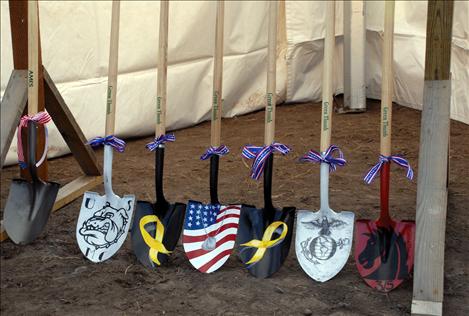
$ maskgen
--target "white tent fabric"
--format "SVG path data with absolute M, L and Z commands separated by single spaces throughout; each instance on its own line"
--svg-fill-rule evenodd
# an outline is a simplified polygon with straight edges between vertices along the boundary
M 321 97 L 321 81 L 323 52 L 324 24 L 324 3 L 319 1 L 286 1 L 286 26 L 288 42 L 287 67 L 288 74 L 287 89 L 287 101 L 296 102 L 313 100 L 318 101 Z M 396 1 L 395 18 L 394 55 L 394 102 L 421 110 L 423 99 L 423 83 L 425 59 L 425 46 L 427 1 Z M 452 51 L 451 62 L 452 81 L 451 118 L 469 123 L 469 1 L 456 1 L 454 10 Z M 366 80 L 366 97 L 379 99 L 381 95 L 381 51 L 384 14 L 384 3 L 380 1 L 366 1 L 366 19 L 367 39 L 366 56 L 356 58 L 365 58 Z M 342 52 L 343 48 L 343 1 L 336 1 L 336 38 L 335 89 L 336 93 L 343 92 Z
M 39 7 L 43 61 L 88 139 L 103 134 L 104 127 L 111 2 L 107 1 L 75 1 L 71 2 L 41 1 Z M 186 127 L 208 119 L 211 105 L 212 67 L 216 6 L 214 1 L 171 1 L 169 35 L 168 102 L 167 122 L 169 130 Z M 151 135 L 154 131 L 159 3 L 154 1 L 126 1 L 121 3 L 121 16 L 116 134 L 121 137 Z M 267 3 L 262 1 L 225 1 L 225 50 L 223 87 L 224 117 L 230 117 L 246 113 L 262 108 L 266 83 Z M 277 90 L 280 102 L 319 101 L 321 96 L 322 47 L 324 16 L 321 1 L 287 1 L 280 15 Z M 397 2 L 396 11 L 395 64 L 395 101 L 419 109 L 422 103 L 426 16 L 426 2 Z M 469 24 L 469 2 L 456 2 L 453 37 L 452 71 L 453 79 L 452 117 L 469 124 Z M 366 80 L 368 97 L 380 98 L 380 35 L 383 7 L 380 2 L 368 2 L 367 7 L 367 32 Z M 1 1 L 1 93 L 3 94 L 13 66 L 8 8 L 8 1 Z M 343 16 L 342 3 L 337 1 L 337 31 L 335 92 L 342 92 L 342 24 Z M 49 158 L 69 152 L 68 148 L 55 127 L 51 123 Z M 5 164 L 16 162 L 16 139 L 14 139 Z

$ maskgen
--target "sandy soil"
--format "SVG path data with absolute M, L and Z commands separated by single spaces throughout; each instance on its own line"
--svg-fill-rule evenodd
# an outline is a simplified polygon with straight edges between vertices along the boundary
M 115 315 L 133 314 L 202 315 L 402 315 L 409 314 L 412 295 L 412 282 L 408 281 L 387 295 L 376 292 L 363 282 L 351 257 L 344 269 L 333 279 L 323 284 L 315 283 L 302 270 L 297 262 L 293 246 L 283 267 L 271 279 L 259 280 L 249 275 L 235 255 L 231 257 L 224 267 L 209 276 L 197 272 L 186 259 L 182 247 L 178 246 L 169 265 L 152 272 L 140 265 L 134 256 L 128 240 L 117 254 L 105 263 L 93 264 L 83 257 L 75 241 L 75 228 L 81 200 L 78 199 L 51 216 L 45 232 L 31 245 L 20 247 L 8 241 L 1 244 L 1 313 L 6 315 L 21 314 L 47 315 L 54 314 L 86 314 Z M 330 177 L 330 200 L 332 209 L 355 211 L 357 218 L 376 218 L 379 210 L 379 181 L 367 187 L 361 179 L 369 167 L 377 161 L 379 149 L 379 104 L 371 101 L 369 111 L 363 114 L 334 115 L 333 142 L 342 148 L 349 164 Z M 451 122 L 451 168 L 446 240 L 444 315 L 468 315 L 469 269 L 466 263 L 469 255 L 467 210 L 469 203 L 468 139 L 469 126 L 456 122 Z M 319 169 L 316 165 L 296 163 L 297 159 L 310 148 L 319 149 L 320 106 L 304 105 L 280 106 L 277 110 L 277 140 L 293 147 L 291 155 L 276 158 L 274 173 L 274 203 L 278 206 L 294 205 L 302 209 L 317 209 L 319 205 Z M 206 122 L 197 126 L 176 132 L 177 142 L 169 145 L 166 152 L 165 189 L 168 200 L 185 202 L 189 199 L 207 200 L 209 196 L 208 185 L 208 163 L 197 159 L 207 146 L 209 140 L 210 124 Z M 231 148 L 232 153 L 221 160 L 219 188 L 221 202 L 229 203 L 244 202 L 262 206 L 262 183 L 249 179 L 247 166 L 240 158 L 241 147 L 248 143 L 262 145 L 264 111 L 223 121 L 223 142 Z M 129 141 L 125 154 L 115 155 L 114 172 L 114 189 L 118 194 L 135 193 L 139 199 L 153 200 L 153 156 L 143 148 L 149 138 Z M 417 170 L 420 112 L 395 105 L 394 110 L 393 143 L 394 153 L 404 154 Z M 393 216 L 399 219 L 415 219 L 416 181 L 408 182 L 403 170 L 393 166 L 390 205 Z M 50 179 L 65 184 L 81 172 L 72 155 L 50 161 Z M 17 168 L 2 169 L 1 190 L 1 206 L 3 210 L 11 179 L 17 174 Z M 104 192 L 101 185 L 94 190 Z M 101 160 L 102 149 L 97 152 Z

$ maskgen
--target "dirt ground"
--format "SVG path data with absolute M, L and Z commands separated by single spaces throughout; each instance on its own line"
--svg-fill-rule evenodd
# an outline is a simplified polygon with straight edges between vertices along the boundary
M 412 280 L 407 281 L 387 295 L 376 292 L 363 282 L 351 257 L 343 270 L 333 279 L 323 284 L 316 283 L 304 273 L 297 262 L 293 244 L 288 258 L 282 268 L 269 279 L 262 280 L 251 277 L 234 254 L 221 269 L 209 275 L 197 272 L 186 259 L 182 246 L 178 246 L 168 265 L 152 272 L 139 264 L 132 251 L 129 239 L 114 257 L 102 264 L 94 264 L 83 257 L 76 243 L 75 230 L 81 199 L 77 200 L 52 215 L 44 233 L 32 245 L 18 246 L 9 241 L 1 243 L 1 313 L 5 315 L 22 314 L 47 315 L 122 315 L 126 314 L 213 315 L 409 315 L 412 296 Z M 370 101 L 369 110 L 362 114 L 335 115 L 333 119 L 333 143 L 341 147 L 349 164 L 332 174 L 330 184 L 330 201 L 332 209 L 354 211 L 357 218 L 376 218 L 379 210 L 379 180 L 367 187 L 362 180 L 364 173 L 377 161 L 379 149 L 379 103 Z M 453 121 L 451 125 L 451 170 L 446 242 L 444 315 L 468 315 L 469 269 L 466 263 L 469 255 L 468 231 L 469 179 L 469 126 Z M 294 149 L 289 156 L 276 158 L 274 172 L 274 204 L 278 206 L 294 205 L 298 208 L 314 210 L 319 207 L 319 169 L 317 165 L 297 163 L 298 158 L 309 149 L 319 150 L 320 106 L 304 104 L 277 107 L 277 141 L 290 145 Z M 221 159 L 219 189 L 221 201 L 227 203 L 247 203 L 262 206 L 262 183 L 248 178 L 249 169 L 240 157 L 241 147 L 248 143 L 262 145 L 264 111 L 240 117 L 223 120 L 222 131 L 223 141 L 231 150 L 231 154 Z M 177 142 L 169 145 L 166 152 L 165 189 L 168 200 L 183 202 L 192 199 L 207 201 L 208 197 L 208 162 L 198 160 L 209 142 L 210 123 L 206 122 L 192 128 L 176 131 Z M 153 157 L 143 146 L 152 138 L 128 140 L 126 153 L 114 155 L 114 189 L 118 194 L 135 193 L 139 199 L 154 200 Z M 405 155 L 417 171 L 420 112 L 395 105 L 393 119 L 393 152 Z M 393 165 L 392 171 L 390 208 L 393 216 L 399 219 L 414 219 L 416 204 L 416 179 L 411 182 L 406 179 L 404 170 Z M 50 179 L 64 184 L 73 179 L 80 171 L 72 156 L 50 160 Z M 2 169 L 1 188 L 1 210 L 5 204 L 11 179 L 17 175 L 17 167 Z M 97 153 L 101 162 L 102 149 Z M 95 191 L 104 192 L 101 185 Z

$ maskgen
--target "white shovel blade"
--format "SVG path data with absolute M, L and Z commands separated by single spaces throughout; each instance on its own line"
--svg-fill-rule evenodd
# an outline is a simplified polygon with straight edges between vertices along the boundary
M 296 235 L 295 244 L 296 254 L 301 267 L 313 279 L 320 282 L 324 282 L 334 277 L 344 266 L 348 260 L 352 245 L 354 222 L 354 213 L 350 212 L 344 212 L 336 213 L 331 210 L 313 212 L 306 210 L 297 211 Z
M 135 195 L 125 195 L 122 199 L 116 195 L 107 195 L 101 196 L 97 193 L 93 192 L 85 192 L 77 224 L 76 236 L 79 247 L 83 254 L 90 260 L 94 262 L 101 262 L 108 259 L 117 252 L 124 242 L 129 230 L 135 203 Z

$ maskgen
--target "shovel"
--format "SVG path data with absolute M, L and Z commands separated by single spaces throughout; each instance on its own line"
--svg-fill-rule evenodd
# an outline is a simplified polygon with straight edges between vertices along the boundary
M 177 203 L 171 204 L 165 199 L 163 191 L 163 176 L 165 143 L 175 141 L 174 134 L 165 134 L 165 121 L 167 94 L 167 58 L 168 36 L 169 8 L 169 1 L 160 1 L 160 17 L 157 90 L 156 110 L 157 114 L 156 121 L 156 132 L 154 141 L 148 144 L 147 147 L 150 151 L 155 151 L 155 175 L 156 203 L 145 201 L 138 201 L 131 232 L 132 248 L 139 261 L 145 266 L 149 268 L 154 268 L 168 261 L 170 252 L 175 249 L 181 233 L 183 224 L 186 205 L 182 203 Z
M 267 278 L 279 270 L 288 255 L 293 234 L 295 207 L 274 208 L 272 201 L 272 185 L 273 153 L 277 151 L 285 155 L 291 150 L 283 144 L 274 142 L 275 128 L 276 82 L 276 45 L 278 6 L 278 1 L 271 1 L 269 7 L 268 62 L 265 128 L 264 147 L 246 146 L 243 150 L 243 156 L 248 159 L 254 159 L 251 174 L 251 178 L 258 179 L 264 172 L 264 208 L 260 209 L 253 207 L 243 206 L 240 219 L 237 242 L 240 246 L 239 256 L 250 273 L 257 278 Z
M 407 177 L 412 180 L 413 172 L 408 162 L 401 156 L 391 155 L 391 132 L 393 81 L 392 65 L 393 61 L 393 35 L 394 13 L 394 1 L 386 1 L 385 6 L 383 60 L 383 73 L 381 107 L 381 145 L 379 162 L 369 171 L 365 178 L 365 182 L 369 184 L 378 173 L 380 173 L 380 200 L 381 208 L 380 215 L 377 221 L 367 220 L 362 219 L 357 221 L 355 241 L 355 261 L 360 274 L 368 285 L 382 292 L 388 292 L 396 287 L 409 277 L 413 266 L 415 225 L 413 221 L 393 221 L 389 214 L 389 195 L 390 163 L 394 162 L 400 166 L 407 168 Z
M 333 211 L 329 206 L 328 186 L 329 182 L 329 173 L 336 170 L 336 166 L 343 166 L 346 162 L 340 149 L 334 145 L 330 146 L 331 138 L 333 93 L 332 89 L 333 75 L 333 60 L 335 41 L 335 1 L 327 1 L 326 6 L 326 32 L 324 54 L 324 58 L 321 135 L 321 154 L 312 150 L 301 160 L 311 162 L 320 163 L 320 211 L 313 212 L 306 210 L 297 211 L 295 247 L 297 258 L 303 270 L 313 279 L 320 282 L 325 282 L 339 273 L 346 263 L 350 254 L 353 235 L 354 219 L 354 213 L 346 211 L 338 212 Z
M 94 139 L 88 143 L 94 147 L 104 144 L 104 162 L 103 171 L 105 195 L 102 196 L 94 192 L 85 192 L 76 228 L 76 236 L 79 247 L 83 254 L 90 260 L 94 262 L 101 262 L 111 257 L 119 250 L 126 238 L 129 229 L 135 202 L 135 195 L 125 195 L 122 199 L 112 191 L 112 165 L 113 149 L 123 153 L 126 143 L 114 136 L 117 83 L 119 26 L 120 1 L 112 1 L 112 18 L 107 98 L 106 123 L 105 132 L 107 136 Z
M 218 181 L 219 157 L 229 153 L 227 146 L 221 144 L 222 87 L 223 59 L 224 5 L 224 1 L 217 1 L 216 31 L 215 42 L 212 109 L 211 132 L 211 145 L 201 158 L 203 160 L 210 158 L 210 204 L 204 204 L 197 201 L 189 200 L 186 212 L 183 235 L 183 247 L 190 262 L 199 272 L 208 273 L 216 271 L 227 261 L 233 250 L 238 229 L 241 205 L 221 205 L 218 198 Z
M 36 163 L 37 125 L 43 125 L 50 120 L 50 116 L 45 112 L 38 113 L 38 73 L 39 69 L 38 58 L 38 4 L 34 1 L 28 1 L 28 64 L 29 68 L 28 81 L 28 115 L 22 117 L 18 130 L 18 157 L 23 168 L 27 165 L 32 182 L 21 179 L 14 179 L 6 203 L 4 213 L 4 223 L 6 231 L 11 240 L 17 244 L 26 244 L 32 242 L 44 229 L 55 201 L 59 188 L 59 184 L 54 182 L 45 182 L 40 179 L 37 172 L 37 167 L 46 159 L 47 149 L 47 129 L 44 125 L 46 136 L 46 142 L 42 158 Z M 22 130 L 25 126 L 28 130 L 28 160 L 26 165 L 23 156 Z

